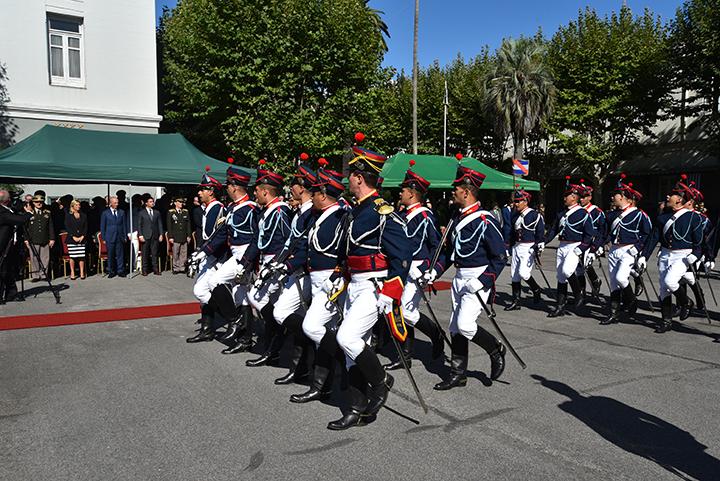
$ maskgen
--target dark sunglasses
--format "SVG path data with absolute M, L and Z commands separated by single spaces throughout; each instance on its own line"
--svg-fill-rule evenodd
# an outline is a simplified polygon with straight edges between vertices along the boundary
M 524 201 L 525 200 L 514 200 L 513 202 L 514 204 L 518 204 Z

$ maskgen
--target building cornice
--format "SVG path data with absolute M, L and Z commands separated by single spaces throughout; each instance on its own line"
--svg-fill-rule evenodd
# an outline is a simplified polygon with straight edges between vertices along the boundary
M 125 114 L 96 111 L 65 109 L 56 109 L 31 106 L 19 105 L 8 103 L 6 107 L 6 113 L 7 117 L 51 121 L 106 124 L 137 127 L 158 128 L 163 116 L 157 115 Z

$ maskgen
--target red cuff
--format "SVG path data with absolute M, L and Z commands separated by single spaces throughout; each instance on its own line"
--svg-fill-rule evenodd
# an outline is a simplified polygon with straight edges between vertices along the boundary
M 398 302 L 400 302 L 403 290 L 403 284 L 399 276 L 393 278 L 384 282 L 381 291 L 381 293 L 389 297 Z

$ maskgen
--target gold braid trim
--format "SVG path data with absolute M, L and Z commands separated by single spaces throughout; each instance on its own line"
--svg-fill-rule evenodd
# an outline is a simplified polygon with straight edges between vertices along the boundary
M 372 162 L 377 162 L 377 160 L 371 159 L 368 157 L 364 155 L 358 155 L 347 164 L 350 165 L 362 160 L 366 161 L 367 166 L 368 165 L 379 174 L 382 170 L 383 169 L 378 167 Z

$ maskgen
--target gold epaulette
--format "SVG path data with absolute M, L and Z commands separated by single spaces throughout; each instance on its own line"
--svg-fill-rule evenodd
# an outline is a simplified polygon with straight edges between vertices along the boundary
M 379 198 L 374 201 L 375 203 L 375 211 L 382 215 L 387 215 L 391 214 L 394 210 L 393 206 L 388 203 L 382 198 Z

